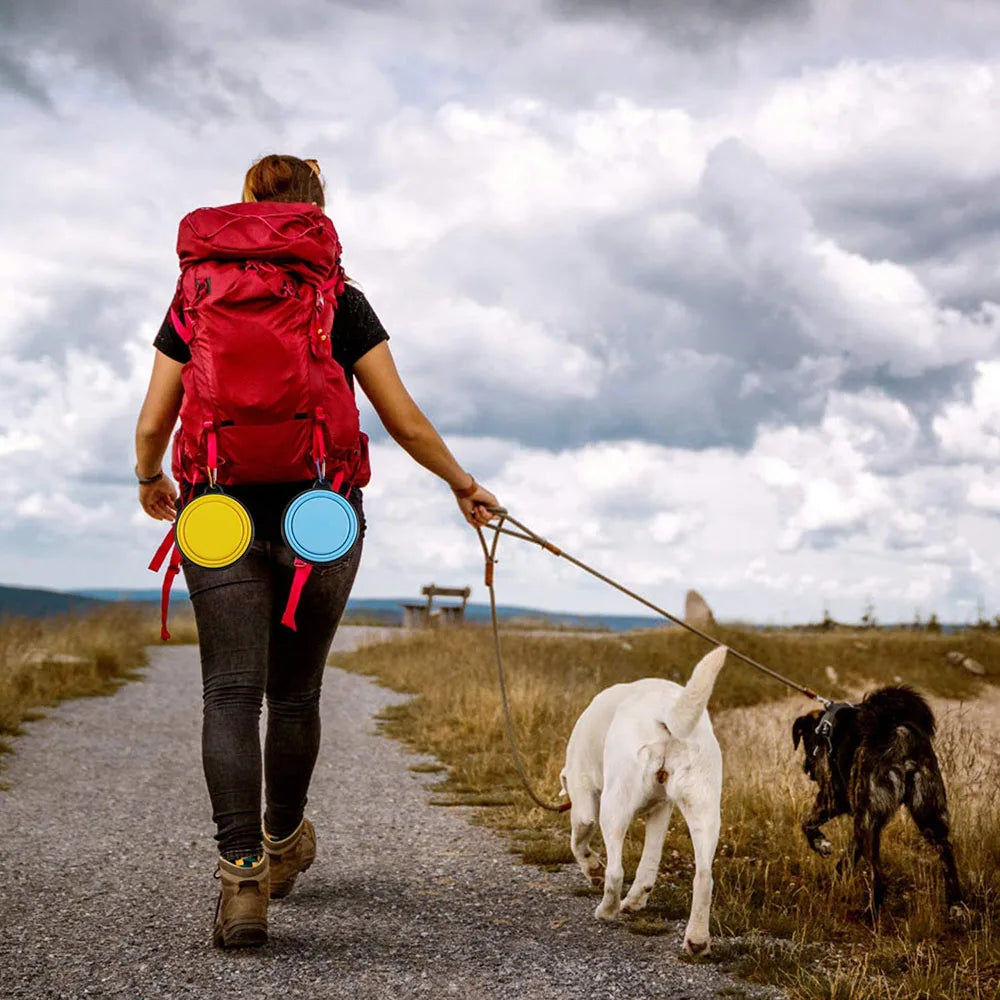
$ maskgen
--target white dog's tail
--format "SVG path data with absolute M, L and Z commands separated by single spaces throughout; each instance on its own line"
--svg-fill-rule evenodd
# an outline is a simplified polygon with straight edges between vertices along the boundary
M 672 735 L 679 739 L 685 739 L 690 735 L 706 707 L 714 687 L 717 676 L 723 666 L 728 650 L 725 646 L 718 646 L 707 654 L 695 667 L 685 687 L 664 722 Z

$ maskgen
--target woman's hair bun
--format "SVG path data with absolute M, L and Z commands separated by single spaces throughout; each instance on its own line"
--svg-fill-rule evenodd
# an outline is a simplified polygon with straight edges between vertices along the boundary
M 315 160 L 307 161 L 294 156 L 271 154 L 258 159 L 249 169 L 245 178 L 242 196 L 243 202 L 269 201 L 315 203 L 321 207 L 325 205 L 324 190 L 318 164 Z

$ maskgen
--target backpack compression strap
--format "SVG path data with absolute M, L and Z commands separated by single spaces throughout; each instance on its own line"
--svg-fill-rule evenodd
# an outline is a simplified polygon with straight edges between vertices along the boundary
M 180 571 L 182 554 L 176 543 L 175 524 L 171 523 L 167 533 L 149 564 L 148 569 L 157 573 L 170 553 L 170 557 L 161 590 L 161 639 L 165 641 L 170 639 L 170 634 L 167 628 L 170 595 L 173 584 Z M 182 503 L 188 502 L 193 494 L 194 488 L 193 483 L 186 486 L 182 483 L 180 493 Z
M 175 578 L 180 573 L 181 553 L 175 542 L 174 528 L 172 524 L 155 554 L 148 567 L 152 572 L 158 572 L 169 552 L 170 558 L 164 578 L 161 591 L 161 639 L 165 641 L 170 639 L 170 634 L 167 628 L 170 594 Z
M 316 467 L 318 479 L 325 479 L 326 452 L 323 432 L 326 420 L 325 410 L 321 407 L 316 407 L 313 425 L 313 457 Z
M 312 564 L 297 557 L 294 562 L 295 572 L 289 595 L 282 618 L 281 623 L 293 631 L 297 631 L 295 616 L 302 591 L 313 568 Z

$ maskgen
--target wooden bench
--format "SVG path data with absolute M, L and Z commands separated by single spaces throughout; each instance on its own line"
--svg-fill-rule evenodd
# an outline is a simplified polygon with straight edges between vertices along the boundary
M 403 627 L 422 627 L 430 625 L 440 625 L 444 626 L 463 623 L 466 604 L 471 593 L 471 587 L 458 588 L 439 587 L 432 583 L 422 588 L 421 593 L 426 598 L 426 602 L 403 602 Z M 434 599 L 439 597 L 461 598 L 461 604 L 442 604 L 435 608 Z

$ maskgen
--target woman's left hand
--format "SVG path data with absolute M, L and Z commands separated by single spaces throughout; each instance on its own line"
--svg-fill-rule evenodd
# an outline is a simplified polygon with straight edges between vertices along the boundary
M 154 483 L 139 486 L 139 500 L 144 511 L 151 517 L 158 520 L 174 521 L 176 517 L 176 502 L 178 495 L 176 487 L 168 477 L 165 476 Z

